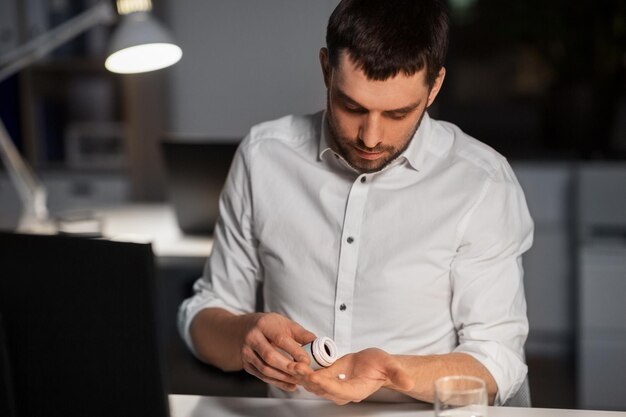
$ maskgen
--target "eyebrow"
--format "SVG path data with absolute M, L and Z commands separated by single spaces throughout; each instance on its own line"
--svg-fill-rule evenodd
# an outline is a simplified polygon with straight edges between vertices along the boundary
M 382 111 L 385 113 L 408 113 L 417 108 L 421 104 L 421 100 L 411 104 L 400 108 Z M 338 97 L 352 105 L 357 106 L 363 109 L 368 109 L 362 105 L 352 98 L 339 88 L 336 88 L 336 92 Z

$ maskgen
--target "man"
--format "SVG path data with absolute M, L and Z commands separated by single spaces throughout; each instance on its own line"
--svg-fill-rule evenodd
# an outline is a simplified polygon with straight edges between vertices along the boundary
M 220 219 L 216 227 L 214 247 L 203 277 L 195 283 L 196 294 L 182 304 L 178 323 L 184 339 L 199 358 L 226 371 L 243 369 L 270 384 L 270 395 L 329 398 L 339 404 L 366 399 L 433 401 L 433 380 L 451 374 L 475 375 L 486 380 L 490 402 L 501 405 L 516 393 L 527 375 L 522 351 L 528 329 L 522 279 L 521 254 L 531 246 L 533 227 L 522 192 L 506 159 L 451 124 L 430 119 L 426 111 L 440 91 L 445 75 L 443 64 L 447 46 L 447 17 L 438 0 L 343 0 L 331 15 L 327 31 L 327 46 L 319 54 L 328 96 L 326 112 L 310 116 L 291 116 L 254 126 L 239 148 L 220 200 Z M 312 372 L 302 346 L 318 336 L 330 336 L 344 356 L 328 368 Z M 255 290 L 263 283 L 264 313 L 255 313 Z

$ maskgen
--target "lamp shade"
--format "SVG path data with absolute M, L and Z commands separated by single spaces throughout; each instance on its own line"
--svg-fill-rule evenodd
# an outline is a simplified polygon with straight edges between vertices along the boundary
M 179 61 L 182 56 L 182 49 L 174 43 L 164 27 L 163 27 L 146 11 L 132 13 L 122 16 L 120 24 L 112 36 L 109 46 L 109 55 L 105 62 L 105 67 L 110 71 L 117 73 L 128 74 L 152 71 L 167 67 Z

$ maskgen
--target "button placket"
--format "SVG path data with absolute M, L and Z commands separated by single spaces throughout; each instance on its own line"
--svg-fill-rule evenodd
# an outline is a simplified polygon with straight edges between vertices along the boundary
M 355 283 L 359 249 L 359 238 L 363 220 L 364 208 L 367 201 L 368 187 L 363 186 L 362 176 L 355 179 L 349 193 L 344 217 L 342 239 L 340 249 L 339 264 L 335 300 L 335 310 L 334 339 L 338 346 L 339 350 L 342 354 L 349 353 L 351 349 L 352 308 Z

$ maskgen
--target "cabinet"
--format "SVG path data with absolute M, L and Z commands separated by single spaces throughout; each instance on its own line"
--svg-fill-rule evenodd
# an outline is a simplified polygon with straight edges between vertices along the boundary
M 101 60 L 75 57 L 68 59 L 54 59 L 35 64 L 23 71 L 20 77 L 22 140 L 26 157 L 37 170 L 56 169 L 96 169 L 121 170 L 125 168 L 126 158 L 125 144 L 128 140 L 125 125 L 122 99 L 121 82 L 118 76 L 107 72 L 103 67 Z
M 102 65 L 102 60 L 73 58 L 66 60 L 55 60 L 35 65 L 22 73 L 20 82 L 21 98 L 21 124 L 24 152 L 27 159 L 43 177 L 49 169 L 65 171 L 69 174 L 87 171 L 92 174 L 99 172 L 123 174 L 129 183 L 131 198 L 139 200 L 161 200 L 164 196 L 163 180 L 164 176 L 159 145 L 164 127 L 163 71 L 151 73 L 121 76 L 107 72 Z
M 104 68 L 101 60 L 74 58 L 66 60 L 54 60 L 35 65 L 23 72 L 20 82 L 22 142 L 26 158 L 42 176 L 46 170 L 63 170 L 69 173 L 87 171 L 91 173 L 116 173 L 125 175 L 129 183 L 131 197 L 140 200 L 161 200 L 164 196 L 163 180 L 164 176 L 159 145 L 164 127 L 163 71 L 151 73 L 121 76 L 107 72 Z
M 578 347 L 579 351 L 579 405 L 584 408 L 599 409 L 626 410 L 626 400 L 624 388 L 626 384 L 626 360 L 623 355 L 626 350 L 626 305 L 623 298 L 626 293 L 626 241 L 621 244 L 616 242 L 600 244 L 591 244 L 581 249 L 580 264 L 581 277 L 579 290 L 580 312 L 581 316 Z
M 578 198 L 578 236 L 579 240 L 578 259 L 579 280 L 578 291 L 579 314 L 578 327 L 578 392 L 579 404 L 582 408 L 626 410 L 626 357 L 626 305 L 623 300 L 626 293 L 626 192 L 626 165 L 622 163 L 597 163 L 582 167 L 578 174 L 579 189 Z
M 571 242 L 574 236 L 572 228 L 571 198 L 575 168 L 574 164 L 566 162 L 518 162 L 511 162 L 516 175 L 524 191 L 529 210 L 535 225 L 533 247 L 523 255 L 524 279 L 530 329 L 526 347 L 528 356 L 551 357 L 566 357 L 573 354 L 572 342 L 575 331 L 575 322 L 572 312 L 575 308 L 573 280 L 574 264 L 572 256 Z

